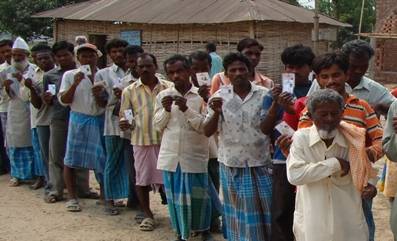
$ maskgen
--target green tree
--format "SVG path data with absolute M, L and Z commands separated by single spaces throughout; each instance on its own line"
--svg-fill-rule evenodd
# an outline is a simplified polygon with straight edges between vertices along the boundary
M 361 12 L 362 0 L 320 0 L 320 12 L 327 15 L 332 17 L 342 22 L 351 24 L 353 28 L 346 28 L 340 29 L 338 35 L 338 39 L 336 43 L 336 47 L 340 47 L 344 43 L 358 37 L 355 34 L 359 33 L 359 24 Z M 372 32 L 375 24 L 376 18 L 376 14 L 375 10 L 376 2 L 375 0 L 365 0 L 363 19 L 362 27 L 361 32 Z
M 23 37 L 28 38 L 34 35 L 42 34 L 52 36 L 52 19 L 44 19 L 32 18 L 31 16 L 36 13 L 47 10 L 67 4 L 72 3 L 79 2 L 83 1 L 57 0 L 17 0 L 19 1 L 11 0 L 0 0 L 0 31 L 4 31 L 9 32 L 14 35 Z

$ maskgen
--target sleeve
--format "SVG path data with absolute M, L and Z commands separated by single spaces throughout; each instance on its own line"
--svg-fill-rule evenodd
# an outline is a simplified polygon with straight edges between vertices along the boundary
M 155 109 L 153 120 L 153 124 L 156 129 L 161 132 L 165 129 L 171 117 L 171 113 L 165 110 L 162 105 L 161 100 L 162 99 L 164 95 L 161 93 L 159 94 L 158 94 L 156 98 Z
M 388 105 L 388 106 L 392 104 L 395 99 L 395 97 L 391 94 L 389 90 L 383 86 L 381 84 L 377 83 L 379 89 L 382 94 L 380 95 L 378 100 L 377 103 L 381 104 Z
M 132 106 L 130 99 L 131 99 L 129 88 L 125 88 L 122 93 L 120 109 L 119 117 L 122 119 L 123 118 L 125 118 L 124 113 L 124 111 L 129 109 L 133 109 Z
M 382 144 L 383 129 L 382 128 L 379 120 L 375 112 L 370 106 L 368 103 L 363 101 L 362 105 L 365 107 L 366 114 L 365 119 L 366 125 L 366 129 L 367 137 L 368 137 L 370 141 L 368 149 L 372 152 L 372 154 L 376 159 L 376 160 L 380 159 L 383 155 Z
M 294 136 L 293 141 L 291 148 L 290 153 L 287 159 L 287 177 L 289 182 L 293 185 L 303 185 L 316 182 L 328 177 L 333 174 L 341 170 L 341 168 L 338 160 L 334 157 L 319 161 L 320 160 L 310 160 L 314 157 L 310 156 L 310 150 L 308 151 L 303 150 L 308 148 L 307 146 L 303 147 L 302 143 L 306 143 L 305 138 L 309 138 L 309 136 L 304 134 L 302 131 L 297 131 Z
M 69 106 L 69 104 L 63 103 L 61 98 L 64 93 L 69 89 L 72 84 L 69 76 L 74 76 L 70 73 L 65 73 L 62 77 L 60 88 L 59 92 L 57 97 L 60 104 L 64 106 Z
M 397 141 L 396 134 L 395 130 L 393 126 L 393 118 L 397 116 L 397 101 L 394 101 L 389 110 L 386 121 L 385 126 L 383 140 L 383 148 L 386 155 L 388 157 L 390 161 L 397 162 Z

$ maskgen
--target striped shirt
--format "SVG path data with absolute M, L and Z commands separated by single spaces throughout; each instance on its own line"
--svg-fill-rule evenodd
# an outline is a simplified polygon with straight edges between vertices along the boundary
M 121 102 L 120 115 L 121 118 L 124 118 L 124 110 L 132 109 L 135 121 L 135 127 L 131 134 L 131 144 L 140 146 L 157 145 L 161 144 L 161 133 L 154 128 L 153 125 L 154 110 L 156 101 L 156 97 L 158 93 L 172 86 L 172 83 L 163 79 L 158 78 L 159 82 L 152 91 L 148 86 L 144 85 L 140 79 L 130 85 L 123 90 Z
M 377 159 L 381 158 L 383 154 L 382 147 L 382 142 L 383 130 L 377 117 L 374 111 L 367 102 L 352 95 L 349 95 L 347 99 L 345 99 L 345 107 L 343 115 L 342 120 L 359 127 L 366 129 L 366 146 L 370 149 Z M 298 129 L 312 126 L 312 121 L 307 113 L 307 108 L 301 113 L 304 113 L 300 119 Z

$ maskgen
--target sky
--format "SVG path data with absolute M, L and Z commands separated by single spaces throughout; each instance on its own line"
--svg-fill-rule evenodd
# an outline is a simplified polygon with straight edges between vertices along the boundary
M 302 6 L 306 6 L 309 7 L 314 8 L 314 6 L 315 0 L 298 0 L 298 1 Z

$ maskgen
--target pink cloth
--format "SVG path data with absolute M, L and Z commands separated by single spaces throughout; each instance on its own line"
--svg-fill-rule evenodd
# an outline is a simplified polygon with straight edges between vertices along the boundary
M 135 161 L 134 163 L 136 174 L 136 186 L 149 186 L 157 184 L 163 184 L 162 171 L 157 169 L 157 161 L 160 149 L 160 145 L 155 145 L 145 146 L 133 145 L 134 157 Z

